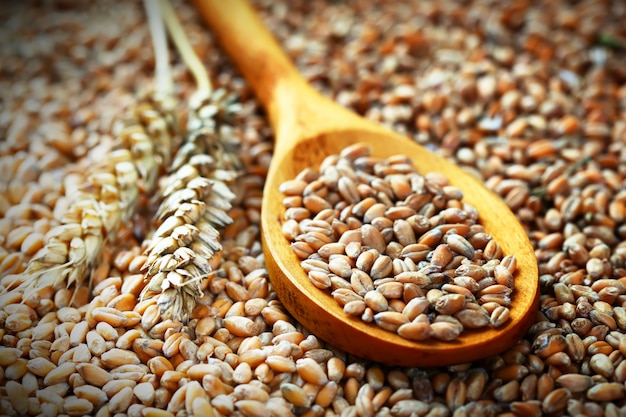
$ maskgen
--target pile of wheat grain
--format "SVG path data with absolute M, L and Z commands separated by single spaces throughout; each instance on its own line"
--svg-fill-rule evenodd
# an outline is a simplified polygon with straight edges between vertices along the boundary
M 144 266 L 159 204 L 139 187 L 135 214 L 119 225 L 115 240 L 105 239 L 89 287 L 34 291 L 24 298 L 15 290 L 0 296 L 0 415 L 116 415 L 353 416 L 578 415 L 615 417 L 626 414 L 626 244 L 626 153 L 625 5 L 621 2 L 503 2 L 487 1 L 334 2 L 321 0 L 285 2 L 256 1 L 262 16 L 306 77 L 327 95 L 360 113 L 406 134 L 475 173 L 507 202 L 529 233 L 540 267 L 541 305 L 531 329 L 512 349 L 482 361 L 441 368 L 398 368 L 362 361 L 321 342 L 288 316 L 270 288 L 260 244 L 259 215 L 263 183 L 272 151 L 271 133 L 255 99 L 185 2 L 174 3 L 196 52 L 219 88 L 239 95 L 241 121 L 235 126 L 243 172 L 232 186 L 231 223 L 221 230 L 221 260 L 203 284 L 187 321 L 163 317 L 156 298 L 140 298 L 146 284 Z M 10 289 L 71 210 L 73 192 L 85 187 L 90 167 L 115 160 L 115 124 L 154 82 L 154 58 L 141 2 L 58 2 L 6 3 L 0 12 L 0 92 L 0 286 Z M 180 128 L 186 128 L 187 103 L 197 86 L 177 54 L 171 53 Z M 161 171 L 157 188 L 168 175 Z M 81 227 L 96 231 L 88 220 Z

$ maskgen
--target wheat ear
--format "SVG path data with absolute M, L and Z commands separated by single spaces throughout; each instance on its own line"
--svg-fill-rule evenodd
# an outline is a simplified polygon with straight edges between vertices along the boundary
M 160 0 L 161 10 L 168 32 L 186 65 L 196 80 L 197 90 L 189 100 L 188 121 L 184 141 L 173 161 L 170 173 L 162 182 L 161 193 L 162 200 L 156 215 L 157 227 L 145 252 L 147 259 L 143 267 L 147 284 L 141 293 L 142 298 L 156 297 L 163 318 L 185 320 L 194 308 L 197 298 L 202 295 L 203 286 L 220 265 L 221 257 L 220 230 L 233 221 L 228 214 L 235 196 L 230 187 L 238 176 L 241 164 L 238 158 L 234 124 L 240 109 L 235 97 L 220 89 L 213 90 L 208 74 L 193 50 L 168 0 Z
M 66 197 L 72 202 L 58 225 L 46 235 L 46 244 L 31 259 L 19 282 L 14 282 L 7 290 L 37 291 L 49 287 L 57 288 L 84 285 L 100 256 L 106 240 L 114 240 L 122 224 L 130 221 L 136 209 L 141 193 L 150 193 L 155 189 L 159 175 L 171 161 L 176 122 L 175 111 L 175 102 L 172 96 L 172 87 L 167 68 L 167 55 L 163 59 L 162 54 L 167 52 L 163 24 L 157 20 L 157 24 L 151 27 L 152 37 L 155 41 L 155 52 L 161 75 L 154 91 L 147 94 L 126 114 L 117 121 L 113 129 L 115 140 L 112 151 L 94 165 L 87 174 L 84 182 L 76 190 L 66 190 Z M 157 36 L 160 24 L 161 37 Z

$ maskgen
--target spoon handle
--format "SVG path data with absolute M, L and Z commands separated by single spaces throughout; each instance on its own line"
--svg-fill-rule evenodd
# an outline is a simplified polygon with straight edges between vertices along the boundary
M 281 83 L 287 84 L 303 82 L 300 76 L 271 33 L 266 29 L 250 4 L 244 0 L 195 0 L 196 8 L 204 20 L 210 27 L 212 32 L 218 39 L 222 48 L 226 52 L 253 89 L 265 107 L 273 101 L 277 90 L 281 88 Z
M 348 112 L 350 118 L 355 116 L 324 97 L 311 87 L 301 75 L 260 19 L 251 5 L 245 0 L 194 0 L 197 11 L 216 37 L 222 48 L 227 54 L 251 87 L 266 110 L 271 125 L 275 133 L 276 153 L 293 145 L 300 139 L 313 136 L 316 132 L 324 130 L 332 121 L 327 119 L 337 120 L 337 116 L 326 110 L 328 106 L 343 115 Z M 289 143 L 284 143 L 283 138 L 289 138 Z M 324 116 L 319 115 L 320 110 Z

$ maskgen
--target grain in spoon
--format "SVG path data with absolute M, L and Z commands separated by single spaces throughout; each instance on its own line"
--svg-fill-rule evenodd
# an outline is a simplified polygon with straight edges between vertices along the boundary
M 288 311 L 312 333 L 333 345 L 360 357 L 393 365 L 410 366 L 440 366 L 477 360 L 503 351 L 518 341 L 525 333 L 532 322 L 538 305 L 538 271 L 533 249 L 521 225 L 503 201 L 472 176 L 453 164 L 409 140 L 355 114 L 319 94 L 304 80 L 256 15 L 254 9 L 244 0 L 194 0 L 198 12 L 217 38 L 221 46 L 242 73 L 264 107 L 275 135 L 275 147 L 264 190 L 261 223 L 265 259 L 272 286 Z M 508 323 L 500 328 L 464 332 L 453 343 L 430 340 L 419 342 L 410 341 L 376 326 L 345 315 L 342 309 L 330 295 L 313 286 L 282 232 L 282 220 L 284 216 L 283 196 L 279 190 L 280 185 L 293 178 L 306 167 L 315 168 L 329 155 L 335 155 L 356 142 L 367 144 L 375 156 L 383 158 L 399 154 L 408 155 L 421 173 L 437 172 L 446 176 L 452 185 L 464 190 L 464 200 L 478 210 L 480 222 L 500 245 L 504 253 L 515 255 L 518 269 Z

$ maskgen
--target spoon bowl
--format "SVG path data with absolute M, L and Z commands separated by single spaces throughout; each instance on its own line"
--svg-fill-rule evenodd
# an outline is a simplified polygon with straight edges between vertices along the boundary
M 538 307 L 538 271 L 533 249 L 524 230 L 506 204 L 473 176 L 452 163 L 410 140 L 359 116 L 318 93 L 302 78 L 246 0 L 194 0 L 197 10 L 264 106 L 275 135 L 275 147 L 263 194 L 261 221 L 264 256 L 271 284 L 282 304 L 306 329 L 330 344 L 361 358 L 398 366 L 441 366 L 478 360 L 502 352 L 517 342 L 531 325 Z M 313 286 L 283 233 L 282 226 L 285 211 L 279 186 L 285 181 L 293 179 L 305 168 L 317 169 L 326 156 L 339 154 L 343 149 L 356 143 L 367 144 L 373 156 L 384 158 L 400 154 L 409 156 L 420 173 L 437 172 L 447 177 L 450 183 L 463 191 L 463 199 L 479 212 L 479 221 L 502 248 L 504 254 L 516 255 L 517 269 L 508 323 L 496 329 L 489 327 L 473 331 L 465 330 L 452 343 L 433 340 L 415 342 L 346 314 L 329 293 Z

